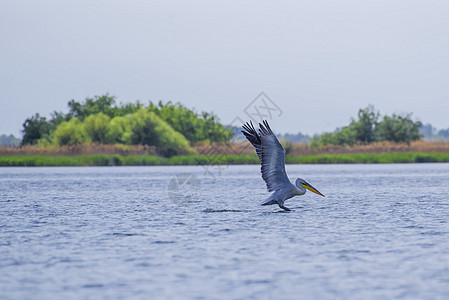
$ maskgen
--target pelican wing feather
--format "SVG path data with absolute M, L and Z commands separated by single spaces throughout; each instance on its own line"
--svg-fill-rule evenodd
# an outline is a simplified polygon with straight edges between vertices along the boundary
M 243 131 L 244 134 L 255 148 L 261 162 L 261 169 L 262 177 L 266 183 L 269 192 L 274 191 L 291 184 L 286 174 L 285 167 L 285 153 L 284 149 L 272 131 L 267 121 L 263 120 L 263 124 L 259 124 L 259 134 L 256 132 L 252 123 L 246 123 L 243 127 L 247 132 Z
M 262 161 L 262 143 L 261 139 L 259 135 L 256 131 L 251 121 L 242 126 L 245 131 L 241 131 L 254 147 L 258 156 L 260 161 Z

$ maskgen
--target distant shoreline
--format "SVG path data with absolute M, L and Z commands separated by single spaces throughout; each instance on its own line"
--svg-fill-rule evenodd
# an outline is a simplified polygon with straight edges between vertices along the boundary
M 221 154 L 213 156 L 197 155 L 175 156 L 168 158 L 151 155 L 90 155 L 68 156 L 30 155 L 4 155 L 0 156 L 0 167 L 27 166 L 153 166 L 176 165 L 226 165 L 249 164 L 260 164 L 257 155 L 229 155 Z M 438 162 L 449 162 L 449 153 L 404 152 L 394 152 L 390 153 L 326 154 L 295 156 L 286 155 L 286 164 L 367 164 L 390 163 L 415 163 Z

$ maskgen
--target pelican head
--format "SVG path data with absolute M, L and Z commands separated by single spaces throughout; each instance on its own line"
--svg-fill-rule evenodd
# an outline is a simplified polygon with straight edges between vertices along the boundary
M 306 190 L 307 189 L 315 193 L 324 197 L 326 197 L 315 188 L 304 180 L 305 179 L 299 178 L 298 178 L 295 183 L 296 185 L 302 192 L 301 194 L 305 194 Z

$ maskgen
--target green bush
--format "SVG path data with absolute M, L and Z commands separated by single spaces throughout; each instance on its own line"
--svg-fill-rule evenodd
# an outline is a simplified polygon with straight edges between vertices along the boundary
M 376 128 L 377 135 L 380 140 L 390 141 L 397 142 L 404 142 L 410 144 L 410 142 L 415 140 L 419 140 L 421 137 L 419 130 L 422 124 L 421 122 L 413 122 L 411 119 L 411 114 L 401 115 L 394 114 L 391 116 L 384 116 L 383 119 Z
M 38 143 L 43 146 L 51 144 L 62 146 L 67 145 L 72 145 L 82 142 L 91 142 L 105 144 L 133 144 L 154 145 L 160 154 L 167 156 L 192 153 L 190 146 L 200 141 L 221 142 L 228 142 L 232 137 L 232 131 L 223 127 L 216 116 L 211 113 L 201 112 L 200 114 L 180 104 L 165 103 L 159 102 L 158 106 L 151 102 L 146 107 L 140 102 L 117 105 L 114 96 L 106 95 L 87 98 L 83 103 L 72 100 L 68 102 L 69 112 L 65 114 L 61 112 L 52 112 L 50 121 L 36 113 L 32 118 L 27 118 L 23 125 L 24 136 L 20 144 L 25 145 Z
M 108 130 L 107 135 L 107 142 L 113 144 L 119 143 L 120 144 L 131 144 L 131 137 L 132 133 L 130 119 L 128 116 L 117 116 L 110 121 Z
M 80 143 L 86 141 L 86 135 L 84 131 L 83 124 L 76 118 L 74 118 L 69 121 L 61 123 L 56 129 L 53 135 L 53 141 L 57 146 L 72 145 Z
M 88 140 L 95 143 L 99 143 L 106 144 L 108 141 L 107 136 L 109 129 L 110 117 L 100 112 L 101 113 L 89 115 L 83 122 L 85 132 Z
M 231 130 L 224 127 L 220 124 L 218 119 L 214 114 L 205 112 L 199 114 L 179 103 L 175 104 L 168 102 L 165 104 L 161 102 L 156 105 L 150 102 L 149 110 L 157 115 L 171 126 L 175 130 L 183 134 L 186 139 L 192 144 L 194 144 L 200 141 L 219 142 L 226 142 L 230 140 L 233 134 Z
M 130 116 L 131 132 L 130 140 L 131 144 L 138 144 L 155 146 L 163 156 L 170 156 L 188 153 L 192 151 L 187 140 L 185 139 L 183 135 L 176 131 L 154 113 L 144 109 L 141 109 Z
M 32 145 L 37 143 L 39 139 L 43 138 L 45 136 L 50 134 L 51 126 L 47 121 L 45 117 L 41 117 L 37 112 L 33 117 L 27 118 L 23 124 L 23 131 L 22 129 L 23 137 L 20 145 Z
M 419 132 L 422 123 L 418 121 L 414 122 L 411 118 L 411 114 L 400 115 L 394 114 L 391 116 L 384 116 L 380 122 L 378 121 L 380 114 L 375 111 L 372 105 L 358 111 L 358 120 L 352 119 L 349 125 L 341 129 L 331 133 L 327 132 L 313 138 L 311 142 L 311 147 L 318 148 L 329 144 L 336 145 L 347 145 L 351 146 L 358 143 L 364 144 L 379 141 L 390 141 L 400 143 L 404 142 L 410 144 L 411 141 L 419 140 L 422 137 Z

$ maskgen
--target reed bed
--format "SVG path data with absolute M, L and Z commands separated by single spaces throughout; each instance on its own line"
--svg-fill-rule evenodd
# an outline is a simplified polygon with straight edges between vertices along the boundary
M 214 165 L 237 164 L 259 164 L 259 160 L 250 144 L 245 142 L 240 143 L 218 144 L 203 144 L 195 147 L 197 155 L 174 156 L 169 158 L 158 156 L 154 147 L 138 145 L 133 146 L 119 145 L 80 144 L 75 146 L 55 147 L 49 147 L 29 146 L 17 148 L 0 147 L 0 166 L 114 166 L 161 165 Z M 307 145 L 283 144 L 286 151 L 286 163 L 295 164 L 320 164 L 343 163 L 409 163 L 432 162 L 449 162 L 449 142 L 432 142 L 416 141 L 409 145 L 385 142 L 366 145 L 356 145 L 351 147 L 335 146 L 328 146 L 317 149 L 312 148 Z
M 449 142 L 437 141 L 433 142 L 421 141 L 414 141 L 409 144 L 403 143 L 400 144 L 392 142 L 380 142 L 368 144 L 362 144 L 351 146 L 343 146 L 329 145 L 318 148 L 311 147 L 306 144 L 301 144 L 283 143 L 287 155 L 294 156 L 306 156 L 322 154 L 347 154 L 370 153 L 401 153 L 410 152 L 433 153 L 449 153 Z M 253 147 L 247 142 L 239 142 L 241 143 L 219 144 L 206 144 L 195 147 L 198 153 L 207 154 L 209 153 L 230 155 L 228 154 L 250 155 L 254 153 Z
M 111 145 L 87 143 L 79 144 L 78 145 L 57 147 L 55 146 L 49 146 L 45 147 L 34 145 L 19 147 L 0 147 L 0 156 L 22 155 L 47 156 L 74 156 L 97 155 L 119 155 L 123 156 L 134 155 L 156 155 L 156 149 L 154 146 L 140 145 L 131 145 L 115 144 Z
M 0 166 L 89 166 L 143 166 L 166 165 L 205 165 L 210 166 L 215 165 L 238 164 L 254 164 L 259 163 L 257 156 L 240 156 L 236 155 L 220 156 L 189 155 L 185 156 L 175 156 L 168 158 L 150 155 L 132 155 L 128 156 L 114 155 L 96 155 L 74 156 L 50 156 L 28 155 L 8 156 L 0 156 Z
M 328 145 L 320 148 L 314 148 L 304 144 L 283 143 L 287 155 L 294 156 L 305 156 L 323 154 L 347 154 L 370 153 L 398 153 L 411 152 L 434 153 L 449 153 L 449 142 L 436 141 L 436 142 L 416 141 L 409 145 L 390 142 L 383 142 L 373 143 L 365 145 L 343 146 Z M 112 145 L 94 144 L 87 143 L 71 146 L 56 147 L 54 146 L 42 147 L 38 146 L 10 147 L 0 147 L 0 156 L 19 155 L 61 156 L 107 155 L 119 155 L 123 156 L 144 155 L 157 155 L 155 146 L 139 145 L 128 145 L 116 144 Z M 246 156 L 254 154 L 254 148 L 247 142 L 241 142 L 237 143 L 204 143 L 194 147 L 195 151 L 200 155 L 212 156 L 217 155 L 241 155 Z

